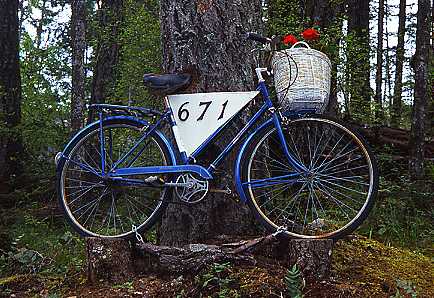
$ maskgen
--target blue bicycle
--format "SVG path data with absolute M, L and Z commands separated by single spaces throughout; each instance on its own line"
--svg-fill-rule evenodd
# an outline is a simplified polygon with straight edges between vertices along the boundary
M 174 94 L 186 89 L 192 78 L 186 74 L 145 75 L 145 85 L 170 95 L 165 97 L 166 109 L 162 112 L 147 108 L 104 104 L 97 104 L 90 106 L 99 116 L 98 120 L 79 131 L 56 157 L 59 200 L 68 221 L 77 232 L 84 236 L 112 238 L 130 238 L 137 232 L 142 233 L 150 229 L 160 217 L 166 206 L 176 197 L 184 204 L 198 203 L 210 192 L 231 193 L 230 189 L 212 189 L 213 180 L 223 161 L 236 145 L 241 145 L 233 169 L 234 184 L 241 202 L 248 204 L 252 212 L 263 226 L 272 232 L 280 229 L 287 237 L 306 238 L 339 238 L 355 230 L 368 215 L 378 190 L 378 171 L 373 154 L 359 134 L 333 120 L 317 116 L 314 109 L 283 112 L 271 99 L 262 75 L 268 69 L 258 67 L 256 71 L 259 83 L 255 92 L 223 92 L 188 94 Z M 262 103 L 233 139 L 219 152 L 209 164 L 199 164 L 200 157 L 209 147 L 247 108 L 256 98 L 262 98 Z M 250 33 L 249 38 L 266 44 L 270 40 Z M 168 126 L 171 132 L 170 138 L 163 128 Z

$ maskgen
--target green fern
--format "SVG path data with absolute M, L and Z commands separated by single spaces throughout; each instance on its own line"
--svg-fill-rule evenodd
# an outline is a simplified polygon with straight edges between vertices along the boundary
M 289 295 L 293 298 L 301 298 L 303 297 L 302 292 L 303 287 L 304 289 L 304 282 L 297 264 L 294 264 L 291 269 L 288 269 L 284 279 Z

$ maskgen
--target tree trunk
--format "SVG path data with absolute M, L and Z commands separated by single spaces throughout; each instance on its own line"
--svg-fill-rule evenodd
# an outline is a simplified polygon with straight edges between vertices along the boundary
M 160 7 L 163 59 L 163 67 L 166 72 L 189 72 L 195 77 L 190 92 L 202 92 L 254 90 L 253 72 L 254 64 L 254 57 L 250 52 L 255 43 L 243 39 L 243 32 L 254 31 L 259 32 L 261 28 L 261 4 L 260 0 L 248 1 L 205 0 L 198 1 L 177 0 L 161 0 Z M 252 232 L 253 222 L 247 206 L 240 204 L 227 195 L 215 194 L 210 194 L 199 204 L 188 206 L 170 204 L 162 219 L 160 238 L 162 244 L 170 246 L 177 246 L 188 243 L 199 242 L 212 238 L 220 234 L 244 234 Z M 213 188 L 222 189 L 231 184 L 233 165 L 226 164 L 217 168 L 218 177 Z M 220 149 L 212 147 L 206 154 Z M 207 155 L 202 159 L 207 160 Z
M 119 55 L 119 48 L 120 46 L 117 40 L 122 19 L 123 0 L 103 0 L 101 8 L 98 11 L 99 19 L 98 38 L 98 45 L 96 51 L 96 66 L 95 64 L 92 86 L 90 103 L 104 103 L 109 96 L 113 93 L 115 78 L 115 68 L 117 64 Z M 88 123 L 93 121 L 94 117 L 92 109 L 89 112 Z
M 348 0 L 348 33 L 350 36 L 347 51 L 347 70 L 349 73 L 349 82 L 347 82 L 351 96 L 350 101 L 351 116 L 356 120 L 360 122 L 366 122 L 370 117 L 370 102 L 371 98 L 370 77 L 370 57 L 369 34 L 369 0 Z
M 19 39 L 18 0 L 0 0 L 0 124 L 0 193 L 6 193 L 12 190 L 8 183 L 18 177 L 22 172 L 22 167 L 21 160 L 23 151 L 21 134 L 19 126 L 21 121 L 21 103 L 22 99 L 21 90 L 21 84 L 19 60 Z
M 83 125 L 83 113 L 85 94 L 85 81 L 84 58 L 86 44 L 85 37 L 86 7 L 85 0 L 73 0 L 71 5 L 72 9 L 71 23 L 72 41 L 72 92 L 70 116 L 71 120 L 71 130 L 73 133 L 79 130 Z
M 311 240 L 303 239 L 298 239 L 289 241 L 289 264 L 297 264 L 303 273 L 303 277 L 316 280 L 322 280 L 329 277 L 331 270 L 331 258 L 334 241 L 330 239 Z
M 44 32 L 44 26 L 46 22 L 47 13 L 47 9 L 46 4 L 47 6 L 47 0 L 42 0 L 42 2 L 37 8 L 40 10 L 41 16 L 39 19 L 35 20 L 36 26 L 35 25 L 36 33 L 35 42 L 37 49 L 41 49 L 42 40 L 42 36 Z
M 395 79 L 393 101 L 392 105 L 391 122 L 391 126 L 399 127 L 402 111 L 402 78 L 403 74 L 404 52 L 405 54 L 404 46 L 404 42 L 406 27 L 405 29 L 406 11 L 406 0 L 400 0 L 399 13 L 398 37 L 398 41 L 396 51 L 396 62 Z
M 377 50 L 376 77 L 376 84 L 375 101 L 377 105 L 376 110 L 376 115 L 377 121 L 381 122 L 383 115 L 382 91 L 383 77 L 383 32 L 384 10 L 384 0 L 379 0 L 378 13 L 378 17 Z
M 431 9 L 431 0 L 418 0 L 417 24 L 416 41 L 416 52 L 412 60 L 412 65 L 415 75 L 415 80 L 414 99 L 411 122 L 410 153 L 409 167 L 411 175 L 417 179 L 423 178 L 424 173 L 424 154 L 426 125 L 425 124 L 428 102 L 431 97 L 428 91 L 429 74 L 428 69 L 430 62 L 430 55 L 431 47 L 430 43 Z
M 391 98 L 392 98 L 391 89 L 392 91 L 391 80 L 392 82 L 390 68 L 391 66 L 390 57 L 389 36 L 388 26 L 389 12 L 389 6 L 387 2 L 387 0 L 385 0 L 385 31 L 386 39 L 385 60 L 386 76 L 385 89 L 385 93 L 384 102 L 385 102 L 387 98 L 389 111 L 392 103 Z
M 95 283 L 101 279 L 108 281 L 114 284 L 119 284 L 131 280 L 134 276 L 134 265 L 132 245 L 127 241 L 119 239 L 86 238 L 87 271 L 87 275 L 89 283 Z

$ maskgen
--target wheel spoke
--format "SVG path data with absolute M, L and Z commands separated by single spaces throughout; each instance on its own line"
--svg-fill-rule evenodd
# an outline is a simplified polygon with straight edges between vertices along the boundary
M 127 124 L 112 124 L 104 123 L 103 132 L 96 128 L 80 139 L 75 146 L 65 156 L 66 160 L 61 173 L 61 190 L 62 202 L 67 210 L 66 215 L 71 217 L 71 222 L 86 235 L 90 235 L 118 237 L 126 237 L 133 234 L 128 225 L 133 224 L 142 230 L 151 228 L 151 219 L 159 214 L 156 210 L 163 207 L 162 203 L 166 194 L 166 189 L 144 187 L 126 183 L 120 181 L 103 179 L 98 172 L 102 170 L 98 166 L 104 155 L 106 160 L 106 170 L 110 170 L 143 136 L 138 127 Z M 153 135 L 148 135 L 130 156 L 123 162 L 141 166 L 167 166 L 167 160 L 162 147 Z M 131 181 L 143 181 L 143 176 L 125 176 Z M 105 146 L 103 151 L 97 149 L 102 142 Z M 105 136 L 103 141 L 101 135 Z
M 263 222 L 267 227 L 275 229 L 284 223 L 288 228 L 288 234 L 297 237 L 305 237 L 312 238 L 340 236 L 355 229 L 357 224 L 354 219 L 361 216 L 365 218 L 372 205 L 365 203 L 373 200 L 377 189 L 372 187 L 374 182 L 378 180 L 370 155 L 356 135 L 343 126 L 326 119 L 307 118 L 291 121 L 288 128 L 284 127 L 284 133 L 292 158 L 305 165 L 308 170 L 295 177 L 290 177 L 294 171 L 290 163 L 283 166 L 280 158 L 284 155 L 277 150 L 272 150 L 274 143 L 279 143 L 275 138 L 275 131 L 273 127 L 257 140 L 248 160 L 248 174 L 244 186 L 248 185 L 248 194 L 251 200 L 256 202 L 255 207 L 259 216 L 265 218 Z

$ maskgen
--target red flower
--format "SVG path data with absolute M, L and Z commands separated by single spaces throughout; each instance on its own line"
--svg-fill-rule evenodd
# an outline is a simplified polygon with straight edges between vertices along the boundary
M 305 40 L 315 40 L 319 38 L 319 36 L 320 36 L 318 31 L 312 28 L 309 28 L 302 32 L 301 34 Z
M 283 42 L 285 45 L 292 44 L 292 45 L 298 42 L 298 40 L 294 35 L 288 34 L 290 35 L 285 35 L 283 38 Z

